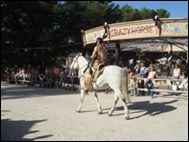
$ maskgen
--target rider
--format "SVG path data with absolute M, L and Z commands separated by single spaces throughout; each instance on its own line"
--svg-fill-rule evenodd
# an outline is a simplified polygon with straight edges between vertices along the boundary
M 102 38 L 98 37 L 100 38 L 97 38 L 97 45 L 95 47 L 91 56 L 91 58 L 94 62 L 93 66 L 95 70 L 94 79 L 95 82 L 99 74 L 99 70 L 106 64 L 107 60 L 107 51 Z
M 94 48 L 92 55 L 90 57 L 92 60 L 93 67 L 95 71 L 93 72 L 95 73 L 91 73 L 91 68 L 88 68 L 84 71 L 85 84 L 84 88 L 83 88 L 85 92 L 91 91 L 92 89 L 92 81 L 96 81 L 97 78 L 99 74 L 101 68 L 106 64 L 107 56 L 107 52 L 102 38 L 98 37 L 100 38 L 97 38 L 97 44 Z M 90 70 L 87 70 L 88 69 Z

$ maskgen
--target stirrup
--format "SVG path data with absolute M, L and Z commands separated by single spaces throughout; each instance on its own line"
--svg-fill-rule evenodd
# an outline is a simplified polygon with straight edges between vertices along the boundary
M 100 64 L 98 68 L 99 71 L 103 69 L 105 66 L 104 64 Z

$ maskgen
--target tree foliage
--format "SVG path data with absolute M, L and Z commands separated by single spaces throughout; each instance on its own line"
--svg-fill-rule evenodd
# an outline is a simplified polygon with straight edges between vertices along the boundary
M 145 19 L 151 19 L 150 14 L 152 10 L 147 8 L 139 9 L 135 9 L 128 5 L 123 6 L 121 8 L 110 1 L 52 1 L 48 2 L 42 1 L 1 1 L 1 37 L 2 35 L 1 44 L 2 53 L 1 59 L 8 62 L 14 63 L 18 62 L 27 63 L 26 59 L 30 62 L 36 61 L 36 63 L 40 61 L 50 59 L 59 55 L 65 56 L 69 53 L 72 52 L 82 46 L 81 41 L 81 29 L 87 30 L 88 29 L 103 25 L 106 20 L 109 23 L 138 20 Z M 159 14 L 160 18 L 165 17 L 169 17 L 170 13 L 163 9 L 158 9 L 155 11 Z M 25 60 L 20 59 L 19 57 L 25 57 Z M 11 62 L 10 57 L 13 57 L 12 61 Z

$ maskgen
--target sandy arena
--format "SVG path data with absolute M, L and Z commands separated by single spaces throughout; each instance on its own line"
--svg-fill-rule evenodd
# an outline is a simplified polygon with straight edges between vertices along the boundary
M 60 89 L 48 89 L 37 87 L 31 87 L 16 85 L 7 85 L 1 84 L 1 140 L 8 141 L 12 140 L 23 141 L 23 140 L 28 141 L 62 141 L 67 140 L 76 141 L 105 140 L 113 141 L 117 140 L 134 141 L 148 141 L 152 140 L 163 141 L 188 141 L 188 95 L 182 94 L 178 96 L 168 95 L 164 96 L 160 95 L 155 98 L 152 98 L 148 96 L 142 97 L 131 97 L 132 102 L 128 105 L 130 112 L 130 120 L 124 120 L 124 113 L 121 100 L 120 99 L 117 105 L 112 117 L 106 115 L 113 103 L 113 95 L 104 93 L 103 92 L 99 93 L 99 100 L 103 110 L 103 114 L 99 115 L 97 113 L 97 106 L 93 95 L 86 96 L 81 113 L 77 113 L 76 110 L 80 101 L 80 96 L 78 92 L 73 92 Z

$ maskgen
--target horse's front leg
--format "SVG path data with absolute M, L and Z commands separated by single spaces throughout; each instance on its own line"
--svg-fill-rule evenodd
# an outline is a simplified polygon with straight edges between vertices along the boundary
M 102 110 L 100 104 L 99 103 L 98 96 L 95 90 L 94 93 L 94 94 L 97 105 L 98 110 L 98 114 L 102 114 Z
M 77 109 L 76 111 L 79 112 L 81 112 L 81 108 L 84 101 L 85 94 L 84 90 L 81 90 L 80 96 L 81 94 L 80 99 L 80 104 Z

